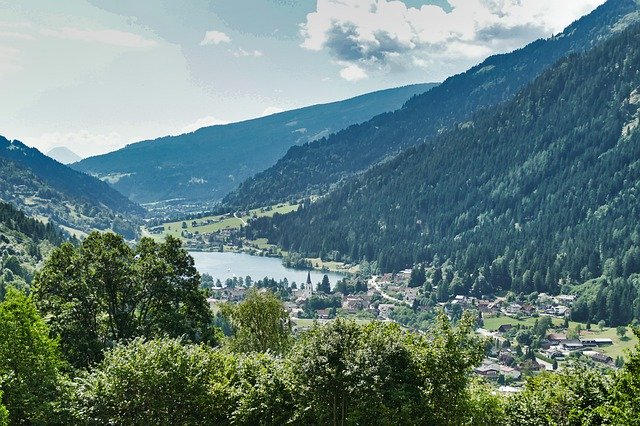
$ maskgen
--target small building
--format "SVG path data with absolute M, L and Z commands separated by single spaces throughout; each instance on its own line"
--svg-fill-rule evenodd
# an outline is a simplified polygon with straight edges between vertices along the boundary
M 511 324 L 504 324 L 500 326 L 499 325 L 498 332 L 501 333 L 505 333 L 512 329 L 513 327 L 513 325 Z
M 576 351 L 584 348 L 584 345 L 578 340 L 567 340 L 563 342 L 562 341 L 561 346 L 562 348 L 568 351 Z
M 491 364 L 487 365 L 482 365 L 474 369 L 475 373 L 485 378 L 490 379 L 497 379 L 500 375 L 500 367 L 496 364 Z
M 386 318 L 388 318 L 391 311 L 395 309 L 395 305 L 393 304 L 379 304 L 378 308 L 379 314 L 379 316 Z
M 565 334 L 552 333 L 547 336 L 547 340 L 549 341 L 552 346 L 561 344 L 567 340 L 567 338 L 566 334 Z
M 588 357 L 597 362 L 605 363 L 606 364 L 610 364 L 613 362 L 613 358 L 605 354 L 599 353 L 601 352 L 591 351 L 584 351 L 583 354 Z
M 509 314 L 517 314 L 521 312 L 522 310 L 522 305 L 515 303 L 511 303 L 513 304 L 508 305 L 506 309 L 506 312 Z

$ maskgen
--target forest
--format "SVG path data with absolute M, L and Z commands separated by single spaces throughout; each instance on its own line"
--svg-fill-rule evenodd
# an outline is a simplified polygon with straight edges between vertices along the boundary
M 476 287 L 482 295 L 511 290 L 517 294 L 575 292 L 582 295 L 574 314 L 577 320 L 605 321 L 614 326 L 640 318 L 640 302 L 638 288 L 640 233 L 637 220 L 638 208 L 640 141 L 640 28 L 636 26 L 585 53 L 565 57 L 506 103 L 477 113 L 472 119 L 426 143 L 409 150 L 338 187 L 328 195 L 292 214 L 257 219 L 244 231 L 247 238 L 267 237 L 285 249 L 310 257 L 330 258 L 348 262 L 375 261 L 382 272 L 397 271 L 423 262 L 437 267 L 451 263 L 461 284 L 457 290 L 464 294 Z
M 504 397 L 469 373 L 483 359 L 485 342 L 471 333 L 476 319 L 465 314 L 453 324 L 442 312 L 425 335 L 404 331 L 398 324 L 375 322 L 363 325 L 341 319 L 294 334 L 282 301 L 267 289 L 252 289 L 242 303 L 222 305 L 215 319 L 209 310 L 190 256 L 172 238 L 161 244 L 145 239 L 132 249 L 117 235 L 94 233 L 76 248 L 66 243 L 56 249 L 36 277 L 30 295 L 10 288 L 0 306 L 0 424 L 146 424 L 233 425 L 308 424 L 557 425 L 639 424 L 640 348 L 635 349 L 622 369 L 603 374 L 594 370 L 566 370 L 560 373 L 545 373 L 529 380 L 522 393 Z M 227 334 L 213 324 L 226 324 Z M 60 297 L 72 291 L 73 298 Z
M 623 27 L 633 20 L 639 6 L 634 0 L 611 0 L 571 25 L 560 34 L 547 39 L 541 39 L 511 53 L 493 56 L 463 73 L 451 77 L 438 86 L 423 94 L 415 96 L 397 111 L 380 115 L 365 123 L 351 126 L 328 137 L 293 147 L 275 165 L 245 181 L 223 200 L 227 205 L 240 208 L 259 207 L 311 195 L 322 195 L 338 183 L 362 172 L 373 165 L 387 160 L 406 148 L 424 143 L 437 150 L 442 139 L 431 139 L 457 123 L 469 121 L 475 112 L 511 99 L 524 87 L 564 56 L 590 49 L 611 35 L 611 27 Z

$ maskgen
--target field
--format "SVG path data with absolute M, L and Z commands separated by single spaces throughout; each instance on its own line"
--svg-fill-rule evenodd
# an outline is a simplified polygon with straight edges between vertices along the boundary
M 598 348 L 597 350 L 610 356 L 615 359 L 618 356 L 626 356 L 625 351 L 633 349 L 638 342 L 638 339 L 633 334 L 630 328 L 627 329 L 626 340 L 622 340 L 617 336 L 616 329 L 605 327 L 601 332 L 597 325 L 591 325 L 591 331 L 586 331 L 586 324 L 581 324 L 582 329 L 581 338 L 587 338 L 591 337 L 598 338 L 609 338 L 613 340 L 613 345 Z M 507 316 L 503 316 L 484 319 L 484 328 L 491 331 L 497 330 L 500 325 L 507 324 L 527 326 L 532 326 L 537 318 L 525 318 L 520 320 Z M 561 318 L 553 318 L 554 325 L 558 326 L 562 326 L 564 322 Z M 568 326 L 574 329 L 579 323 L 571 321 Z
M 230 214 L 204 217 L 199 219 L 171 222 L 164 224 L 164 232 L 161 236 L 163 237 L 169 235 L 180 238 L 184 230 L 191 233 L 211 233 L 223 230 L 239 229 L 241 226 L 245 225 L 248 220 L 255 217 L 270 217 L 277 213 L 284 214 L 298 210 L 299 204 L 280 204 L 271 207 L 254 209 L 249 211 L 242 215 L 236 214 Z

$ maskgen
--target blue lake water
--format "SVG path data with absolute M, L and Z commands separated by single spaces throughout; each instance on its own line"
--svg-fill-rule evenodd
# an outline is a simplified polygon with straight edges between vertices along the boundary
M 244 278 L 248 275 L 255 281 L 268 277 L 278 280 L 286 278 L 291 283 L 295 282 L 299 284 L 306 281 L 308 271 L 286 268 L 282 264 L 281 259 L 276 258 L 253 256 L 244 253 L 222 252 L 189 252 L 195 261 L 195 265 L 199 272 L 210 274 L 214 279 L 220 279 L 223 283 L 227 278 L 240 277 Z M 332 287 L 345 276 L 340 274 L 328 272 L 328 276 Z M 311 277 L 313 284 L 319 283 L 325 273 L 319 271 L 311 270 Z

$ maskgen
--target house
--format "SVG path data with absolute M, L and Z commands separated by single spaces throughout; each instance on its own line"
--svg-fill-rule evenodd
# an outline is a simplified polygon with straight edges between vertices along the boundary
M 552 346 L 561 344 L 567 340 L 567 338 L 566 334 L 562 334 L 552 333 L 547 336 L 547 340 L 549 341 Z
M 360 310 L 369 308 L 369 301 L 364 299 L 365 298 L 358 296 L 353 297 L 346 297 L 343 299 L 342 306 L 343 308 L 351 313 L 354 313 Z
M 559 304 L 571 304 L 575 301 L 576 297 L 575 295 L 560 295 L 556 297 L 556 299 Z
M 474 369 L 474 372 L 479 375 L 488 379 L 497 379 L 500 375 L 500 367 L 496 364 L 491 364 L 487 365 L 482 365 Z
M 556 348 L 551 348 L 545 351 L 546 355 L 546 356 L 553 359 L 558 358 L 562 358 L 565 356 L 564 355 L 561 351 Z
M 331 316 L 330 310 L 328 309 L 319 309 L 321 310 L 317 310 L 316 312 L 318 319 L 329 319 Z
M 568 351 L 576 351 L 584 348 L 584 345 L 578 340 L 567 340 L 563 342 L 562 342 L 560 346 L 564 349 Z
M 536 309 L 533 305 L 527 303 L 523 305 L 521 310 L 524 314 L 529 315 L 533 315 L 531 314 L 535 313 Z
M 595 361 L 607 364 L 609 364 L 613 362 L 613 358 L 607 355 L 594 351 L 584 351 L 583 354 L 588 357 L 594 360 Z
M 561 305 L 559 306 L 555 306 L 547 308 L 545 311 L 546 314 L 561 317 L 569 316 L 571 312 L 570 308 L 569 308 L 565 306 Z
M 500 326 L 499 325 L 498 332 L 501 333 L 505 333 L 512 329 L 513 327 L 513 325 L 511 324 L 504 324 Z
M 511 303 L 513 304 L 508 305 L 506 309 L 506 312 L 509 314 L 517 314 L 521 312 L 522 310 L 522 305 L 515 303 Z
M 388 317 L 391 311 L 395 308 L 395 304 L 379 304 L 378 308 L 379 314 L 379 316 L 384 317 Z

